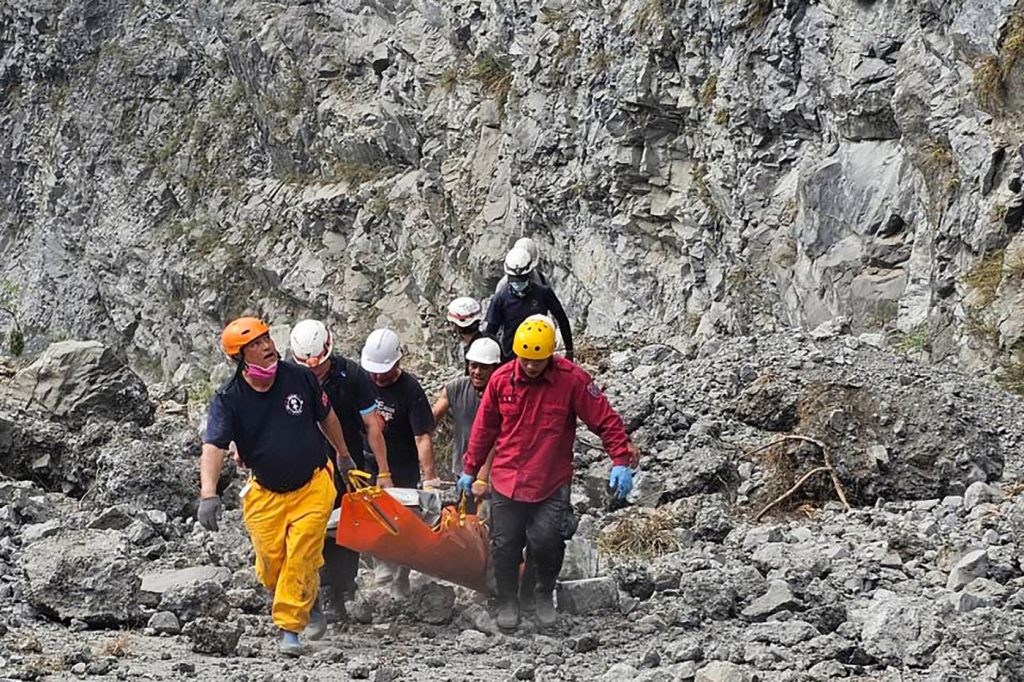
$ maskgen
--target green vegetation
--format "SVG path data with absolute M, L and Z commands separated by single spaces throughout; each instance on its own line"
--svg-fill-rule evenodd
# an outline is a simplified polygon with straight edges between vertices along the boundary
M 728 124 L 730 119 L 730 113 L 728 109 L 723 108 L 719 108 L 715 113 L 714 118 L 714 123 L 718 125 L 723 126 Z
M 984 109 L 994 112 L 999 110 L 1005 105 L 1007 93 L 1007 82 L 1013 68 L 1024 56 L 1024 12 L 1018 12 L 1010 17 L 996 55 L 985 56 L 976 65 L 973 78 L 974 91 L 979 103 Z
M 577 31 L 566 31 L 560 38 L 558 48 L 556 52 L 555 59 L 555 63 L 563 63 L 571 60 L 576 57 L 580 43 L 580 33 Z
M 495 99 L 500 114 L 504 113 L 512 86 L 512 76 L 511 67 L 507 57 L 497 55 L 490 51 L 484 51 L 477 58 L 472 71 L 472 77 L 480 83 L 484 94 Z
M 603 49 L 600 49 L 594 53 L 589 60 L 589 68 L 595 73 L 605 72 L 614 61 L 612 55 L 607 51 Z
M 997 379 L 997 383 L 1006 390 L 1020 395 L 1024 395 L 1024 361 L 1021 357 L 1021 352 L 1018 351 L 1012 355 L 1010 359 L 1002 363 L 1001 368 L 1001 372 Z
M 12 325 L 7 336 L 7 347 L 10 354 L 15 357 L 20 357 L 24 352 L 25 343 L 24 336 L 20 323 L 19 287 L 8 280 L 0 280 L 0 312 L 10 317 Z
M 707 76 L 700 89 L 698 99 L 702 106 L 706 107 L 710 107 L 717 94 L 717 74 L 712 73 Z
M 952 151 L 948 144 L 941 141 L 936 140 L 925 145 L 924 150 L 926 157 L 926 164 L 933 170 L 942 172 L 950 170 L 953 166 L 953 160 Z
M 897 349 L 905 354 L 916 354 L 921 353 L 927 350 L 929 342 L 929 336 L 927 326 L 923 324 L 909 332 L 902 334 L 897 344 Z
M 1004 204 L 994 204 L 991 210 L 991 219 L 992 223 L 1000 223 L 1005 220 L 1008 210 L 1007 206 Z
M 647 0 L 645 4 L 638 10 L 633 19 L 632 30 L 633 34 L 644 34 L 667 27 L 669 23 L 669 16 L 673 9 L 673 0 Z
M 883 300 L 874 305 L 872 310 L 865 316 L 865 326 L 872 329 L 881 329 L 896 320 L 898 313 L 898 303 L 890 300 Z
M 983 308 L 990 304 L 995 298 L 997 289 L 1002 277 L 1002 271 L 1005 251 L 1001 249 L 993 252 L 984 258 L 965 275 L 963 280 L 965 285 L 976 292 L 976 307 Z
M 745 21 L 746 26 L 750 31 L 759 28 L 765 24 L 773 8 L 773 0 L 750 0 L 747 10 Z
M 439 77 L 438 83 L 443 91 L 449 94 L 453 92 L 458 84 L 462 79 L 465 71 L 462 65 L 457 63 L 445 69 Z

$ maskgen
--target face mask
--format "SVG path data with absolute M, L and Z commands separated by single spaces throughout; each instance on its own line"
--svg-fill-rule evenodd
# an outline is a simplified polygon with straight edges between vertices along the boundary
M 262 381 L 275 379 L 278 366 L 278 362 L 276 361 L 268 367 L 263 368 L 253 365 L 247 365 L 245 371 L 251 379 Z
M 512 280 L 510 279 L 508 283 L 510 288 L 515 295 L 521 297 L 525 294 L 529 285 L 528 280 Z

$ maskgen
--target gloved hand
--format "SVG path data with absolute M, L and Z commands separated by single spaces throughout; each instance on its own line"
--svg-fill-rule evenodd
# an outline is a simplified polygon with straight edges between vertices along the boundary
M 219 495 L 200 499 L 197 514 L 198 520 L 202 527 L 210 531 L 219 531 L 218 516 L 222 508 L 222 503 Z
M 456 487 L 458 492 L 466 494 L 467 496 L 471 494 L 474 481 L 474 476 L 463 472 L 458 481 Z
M 435 477 L 431 479 L 425 480 L 422 483 L 422 489 L 426 491 L 436 491 L 440 487 L 441 483 L 440 479 Z
M 474 498 L 478 500 L 488 495 L 490 491 L 490 486 L 488 482 L 477 480 L 473 482 L 471 489 Z
M 624 500 L 632 489 L 632 471 L 629 467 L 622 465 L 617 465 L 612 468 L 609 481 L 610 487 L 614 489 L 617 497 Z
M 337 468 L 337 472 L 341 479 L 347 481 L 349 471 L 357 468 L 357 466 L 350 454 L 341 455 L 335 451 L 335 460 Z

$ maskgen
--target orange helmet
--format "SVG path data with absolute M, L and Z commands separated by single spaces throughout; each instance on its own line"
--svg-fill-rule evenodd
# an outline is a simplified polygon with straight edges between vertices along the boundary
M 269 332 L 269 327 L 260 319 L 252 317 L 242 317 L 232 321 L 223 329 L 221 341 L 223 351 L 230 357 L 235 358 L 246 344 Z

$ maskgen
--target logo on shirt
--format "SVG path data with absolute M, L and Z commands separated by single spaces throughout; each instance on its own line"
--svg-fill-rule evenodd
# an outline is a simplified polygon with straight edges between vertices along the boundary
M 289 394 L 285 400 L 285 409 L 288 414 L 294 416 L 298 416 L 302 414 L 303 410 L 304 402 L 301 396 L 297 394 Z
M 601 393 L 601 390 L 595 382 L 591 381 L 586 388 L 587 393 L 592 397 L 595 398 L 599 397 Z
M 396 412 L 396 408 L 383 402 L 379 397 L 376 401 L 377 411 L 384 423 L 385 429 L 389 423 L 393 420 Z

